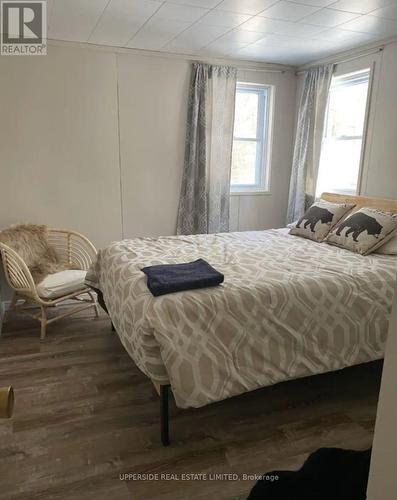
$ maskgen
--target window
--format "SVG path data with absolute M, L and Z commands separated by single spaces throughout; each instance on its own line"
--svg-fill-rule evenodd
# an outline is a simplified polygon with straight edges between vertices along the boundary
M 236 91 L 235 114 L 232 158 L 231 179 L 231 192 L 258 191 L 267 191 L 269 174 L 268 161 L 269 146 L 268 148 L 271 87 L 268 86 L 238 83 Z
M 360 173 L 364 130 L 370 74 L 370 68 L 361 71 L 333 77 L 329 93 L 322 145 L 316 193 L 317 198 L 325 191 L 346 194 L 357 194 Z

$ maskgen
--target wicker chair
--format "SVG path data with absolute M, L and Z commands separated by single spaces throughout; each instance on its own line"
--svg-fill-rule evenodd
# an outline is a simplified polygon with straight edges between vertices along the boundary
M 29 314 L 29 307 L 32 303 L 40 307 L 42 313 L 30 315 L 41 323 L 41 339 L 45 339 L 47 326 L 53 322 L 89 308 L 93 307 L 97 318 L 99 314 L 98 307 L 95 295 L 90 288 L 84 285 L 70 293 L 51 299 L 40 296 L 30 271 L 21 257 L 12 249 L 6 245 L 0 243 L 0 250 L 6 279 L 9 285 L 13 289 L 14 293 L 9 310 L 19 310 L 23 309 L 25 313 Z M 58 229 L 49 229 L 49 243 L 55 248 L 62 263 L 74 270 L 87 270 L 96 257 L 97 252 L 93 244 L 84 236 L 76 232 Z M 69 310 L 50 319 L 47 318 L 47 308 L 54 307 L 67 300 L 73 300 L 84 304 Z M 22 304 L 18 305 L 19 298 L 25 300 Z M 1 323 L 0 325 L 0 336 L 1 334 Z

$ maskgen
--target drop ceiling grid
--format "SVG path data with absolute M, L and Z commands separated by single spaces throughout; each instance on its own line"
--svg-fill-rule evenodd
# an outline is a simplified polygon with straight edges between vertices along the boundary
M 397 0 L 169 0 L 50 0 L 49 5 L 49 38 L 122 47 L 129 47 L 206 56 L 242 59 L 289 64 L 300 64 L 391 36 L 397 35 Z

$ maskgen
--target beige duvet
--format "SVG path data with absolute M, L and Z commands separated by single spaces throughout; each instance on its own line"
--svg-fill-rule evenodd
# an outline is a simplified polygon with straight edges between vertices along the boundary
M 397 257 L 377 255 L 363 256 L 338 248 L 289 235 L 284 229 L 267 231 L 159 238 L 138 238 L 114 243 L 99 253 L 98 260 L 87 276 L 88 283 L 101 289 L 111 317 L 122 343 L 139 368 L 150 378 L 161 383 L 170 382 L 178 406 L 183 408 L 200 406 L 285 380 L 330 371 L 383 357 L 389 312 L 392 304 L 397 268 Z M 142 267 L 155 264 L 189 262 L 202 257 L 226 276 L 224 283 L 217 287 L 153 297 L 146 286 L 146 276 L 140 271 Z

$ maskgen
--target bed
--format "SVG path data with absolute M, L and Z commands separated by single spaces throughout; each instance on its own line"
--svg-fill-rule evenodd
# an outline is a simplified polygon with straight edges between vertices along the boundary
M 161 396 L 162 444 L 168 444 L 168 386 L 172 391 L 179 408 L 199 407 L 256 389 L 288 380 L 340 369 L 383 357 L 397 271 L 397 257 L 375 254 L 364 256 L 333 246 L 289 235 L 285 228 L 251 232 L 135 239 L 115 242 L 99 252 L 97 261 L 87 275 L 88 284 L 100 291 L 116 331 L 123 345 L 140 370 L 153 381 Z M 189 262 L 202 257 L 226 276 L 224 283 L 217 287 L 153 297 L 147 288 L 146 277 L 140 269 L 148 265 Z M 357 203 L 355 210 L 363 206 L 370 206 L 397 213 L 397 201 L 323 194 L 328 201 Z

